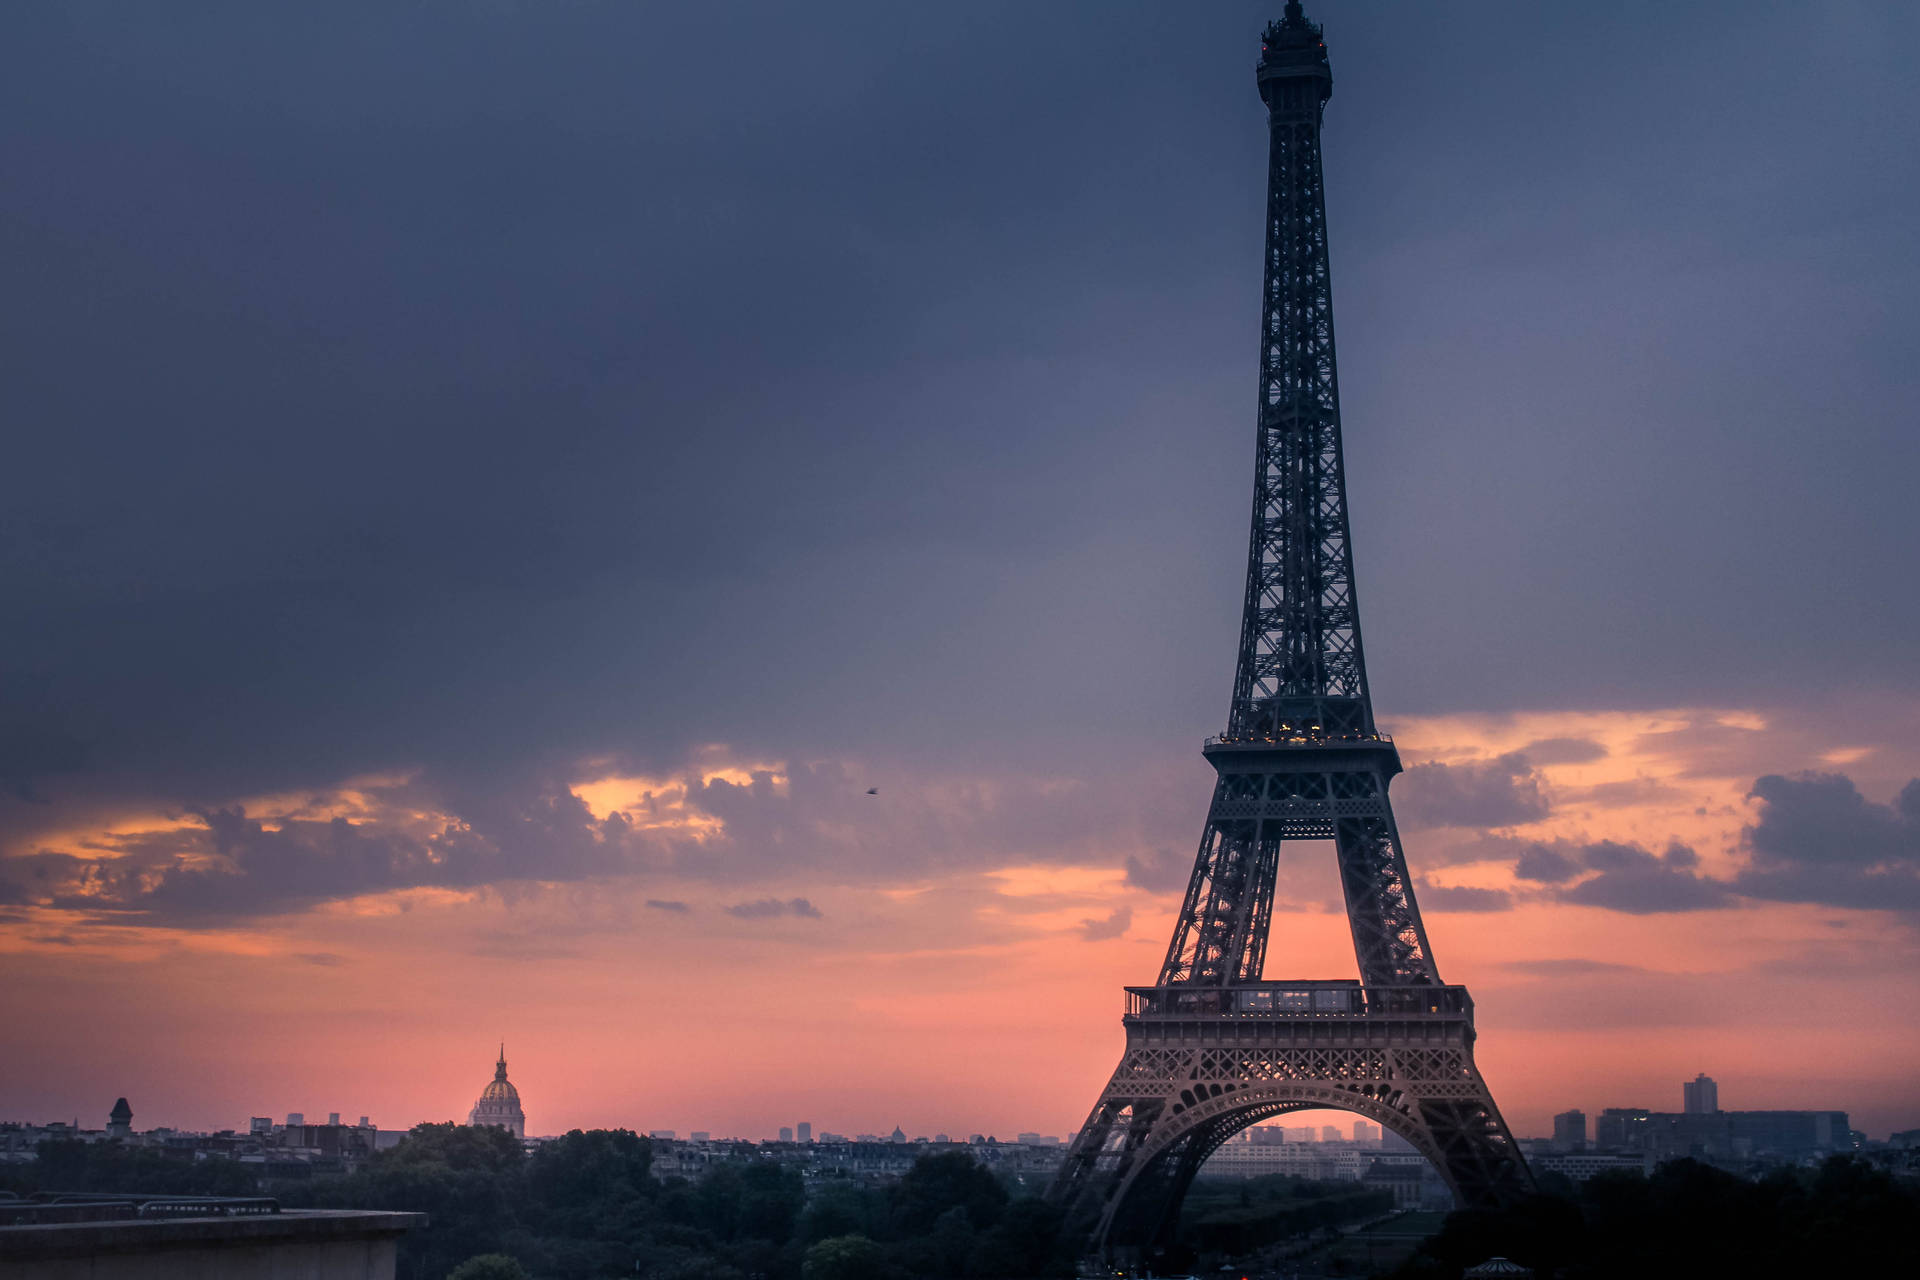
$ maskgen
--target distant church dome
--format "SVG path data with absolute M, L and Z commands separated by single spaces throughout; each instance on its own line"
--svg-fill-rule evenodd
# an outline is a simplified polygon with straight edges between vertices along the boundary
M 525 1118 L 517 1088 L 508 1080 L 504 1048 L 502 1044 L 494 1078 L 486 1086 L 470 1113 L 469 1124 L 473 1126 L 489 1125 L 505 1128 L 517 1139 L 525 1137 Z

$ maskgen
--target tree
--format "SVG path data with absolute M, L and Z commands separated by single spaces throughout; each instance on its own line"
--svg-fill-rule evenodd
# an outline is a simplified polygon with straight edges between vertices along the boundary
M 970 1270 L 977 1275 L 1051 1276 L 1072 1274 L 1071 1249 L 1063 1245 L 1060 1237 L 1061 1215 L 1057 1207 L 1038 1197 L 1026 1197 L 1010 1202 L 994 1227 L 983 1236 L 972 1254 Z
M 740 1174 L 738 1226 L 740 1235 L 782 1244 L 791 1236 L 795 1223 L 806 1203 L 805 1184 L 798 1170 L 771 1163 L 759 1163 L 748 1167 Z
M 447 1274 L 447 1280 L 531 1280 L 529 1274 L 516 1258 L 504 1254 L 493 1253 L 473 1256 L 460 1264 Z
M 577 1129 L 541 1145 L 527 1162 L 527 1190 L 534 1199 L 552 1205 L 579 1204 L 615 1199 L 652 1196 L 655 1186 L 651 1177 L 651 1142 L 627 1130 L 596 1130 L 589 1133 Z
M 802 1269 L 802 1280 L 886 1280 L 885 1254 L 879 1245 L 864 1236 L 850 1235 L 821 1240 L 806 1251 Z
M 966 1152 L 951 1152 L 919 1158 L 897 1186 L 895 1198 L 899 1229 L 910 1235 L 925 1235 L 942 1215 L 956 1206 L 964 1208 L 973 1226 L 982 1230 L 995 1224 L 1008 1200 L 1007 1190 L 992 1173 Z
M 125 1146 L 119 1142 L 87 1143 L 71 1140 L 45 1140 L 36 1145 L 37 1160 L 30 1168 L 35 1190 L 175 1195 L 249 1196 L 259 1193 L 255 1173 L 237 1161 L 223 1157 L 185 1161 L 150 1148 Z
M 494 1126 L 467 1126 L 446 1122 L 417 1124 L 396 1146 L 375 1158 L 377 1162 L 392 1164 L 436 1163 L 457 1171 L 480 1170 L 499 1173 L 518 1168 L 525 1159 L 519 1142 L 507 1130 Z
M 873 1235 L 885 1222 L 885 1206 L 878 1193 L 854 1185 L 827 1185 L 816 1192 L 805 1207 L 798 1222 L 796 1236 L 802 1244 L 809 1245 L 830 1237 L 846 1235 Z

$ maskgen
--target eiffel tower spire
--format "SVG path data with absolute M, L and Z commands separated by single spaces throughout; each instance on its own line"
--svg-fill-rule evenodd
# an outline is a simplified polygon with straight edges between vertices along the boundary
M 1205 1158 L 1233 1133 L 1263 1118 L 1318 1106 L 1347 1109 L 1382 1124 L 1428 1155 L 1463 1204 L 1497 1204 L 1530 1187 L 1532 1181 L 1474 1064 L 1472 1003 L 1464 987 L 1442 985 L 1423 926 L 1387 792 L 1402 767 L 1393 741 L 1377 732 L 1368 688 L 1351 554 L 1335 352 L 1320 127 L 1333 82 L 1323 34 L 1294 0 L 1264 32 L 1257 81 L 1270 123 L 1254 493 L 1243 616 L 1227 730 L 1202 748 L 1218 778 L 1179 918 L 1155 987 L 1128 988 L 1126 1055 L 1069 1151 L 1053 1193 L 1099 1249 L 1149 1246 L 1169 1232 L 1185 1189 Z M 1298 840 L 1333 841 L 1361 980 L 1269 981 L 1265 967 L 1280 846 Z
M 1332 92 L 1332 75 L 1322 34 L 1295 3 L 1265 31 L 1257 77 L 1270 125 L 1254 494 L 1243 616 L 1227 730 L 1205 749 L 1219 773 L 1214 810 L 1159 980 L 1161 984 L 1258 981 L 1264 964 L 1279 846 L 1285 839 L 1334 838 L 1362 979 L 1371 983 L 1439 983 L 1387 799 L 1388 781 L 1402 769 L 1393 742 L 1377 733 L 1367 682 L 1351 553 L 1338 390 L 1321 149 L 1321 117 Z

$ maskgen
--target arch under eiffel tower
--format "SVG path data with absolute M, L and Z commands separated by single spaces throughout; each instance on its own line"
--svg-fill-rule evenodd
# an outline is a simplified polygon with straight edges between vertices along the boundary
M 1258 1120 L 1309 1108 L 1341 1108 L 1383 1125 L 1429 1157 L 1463 1206 L 1494 1205 L 1531 1189 L 1532 1180 L 1475 1065 L 1473 1007 L 1465 988 L 1441 983 L 1420 918 L 1387 792 L 1401 765 L 1393 742 L 1376 730 L 1366 679 L 1351 559 L 1337 390 L 1321 153 L 1321 116 L 1333 82 L 1321 31 L 1294 0 L 1265 32 L 1257 82 L 1271 119 L 1255 491 L 1242 631 L 1227 732 L 1204 745 L 1218 778 L 1187 894 L 1156 986 L 1127 988 L 1124 1056 L 1072 1145 L 1052 1192 L 1074 1228 L 1105 1254 L 1163 1243 L 1198 1167 L 1228 1137 Z M 1359 980 L 1267 981 L 1264 966 L 1280 845 L 1298 840 L 1333 840 L 1360 972 Z

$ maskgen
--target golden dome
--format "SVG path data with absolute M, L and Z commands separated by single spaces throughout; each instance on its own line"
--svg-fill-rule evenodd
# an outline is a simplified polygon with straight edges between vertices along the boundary
M 524 1114 L 517 1089 L 507 1078 L 506 1062 L 502 1045 L 493 1080 L 488 1083 L 470 1113 L 469 1124 L 475 1126 L 490 1125 L 506 1128 L 516 1137 L 524 1137 Z

